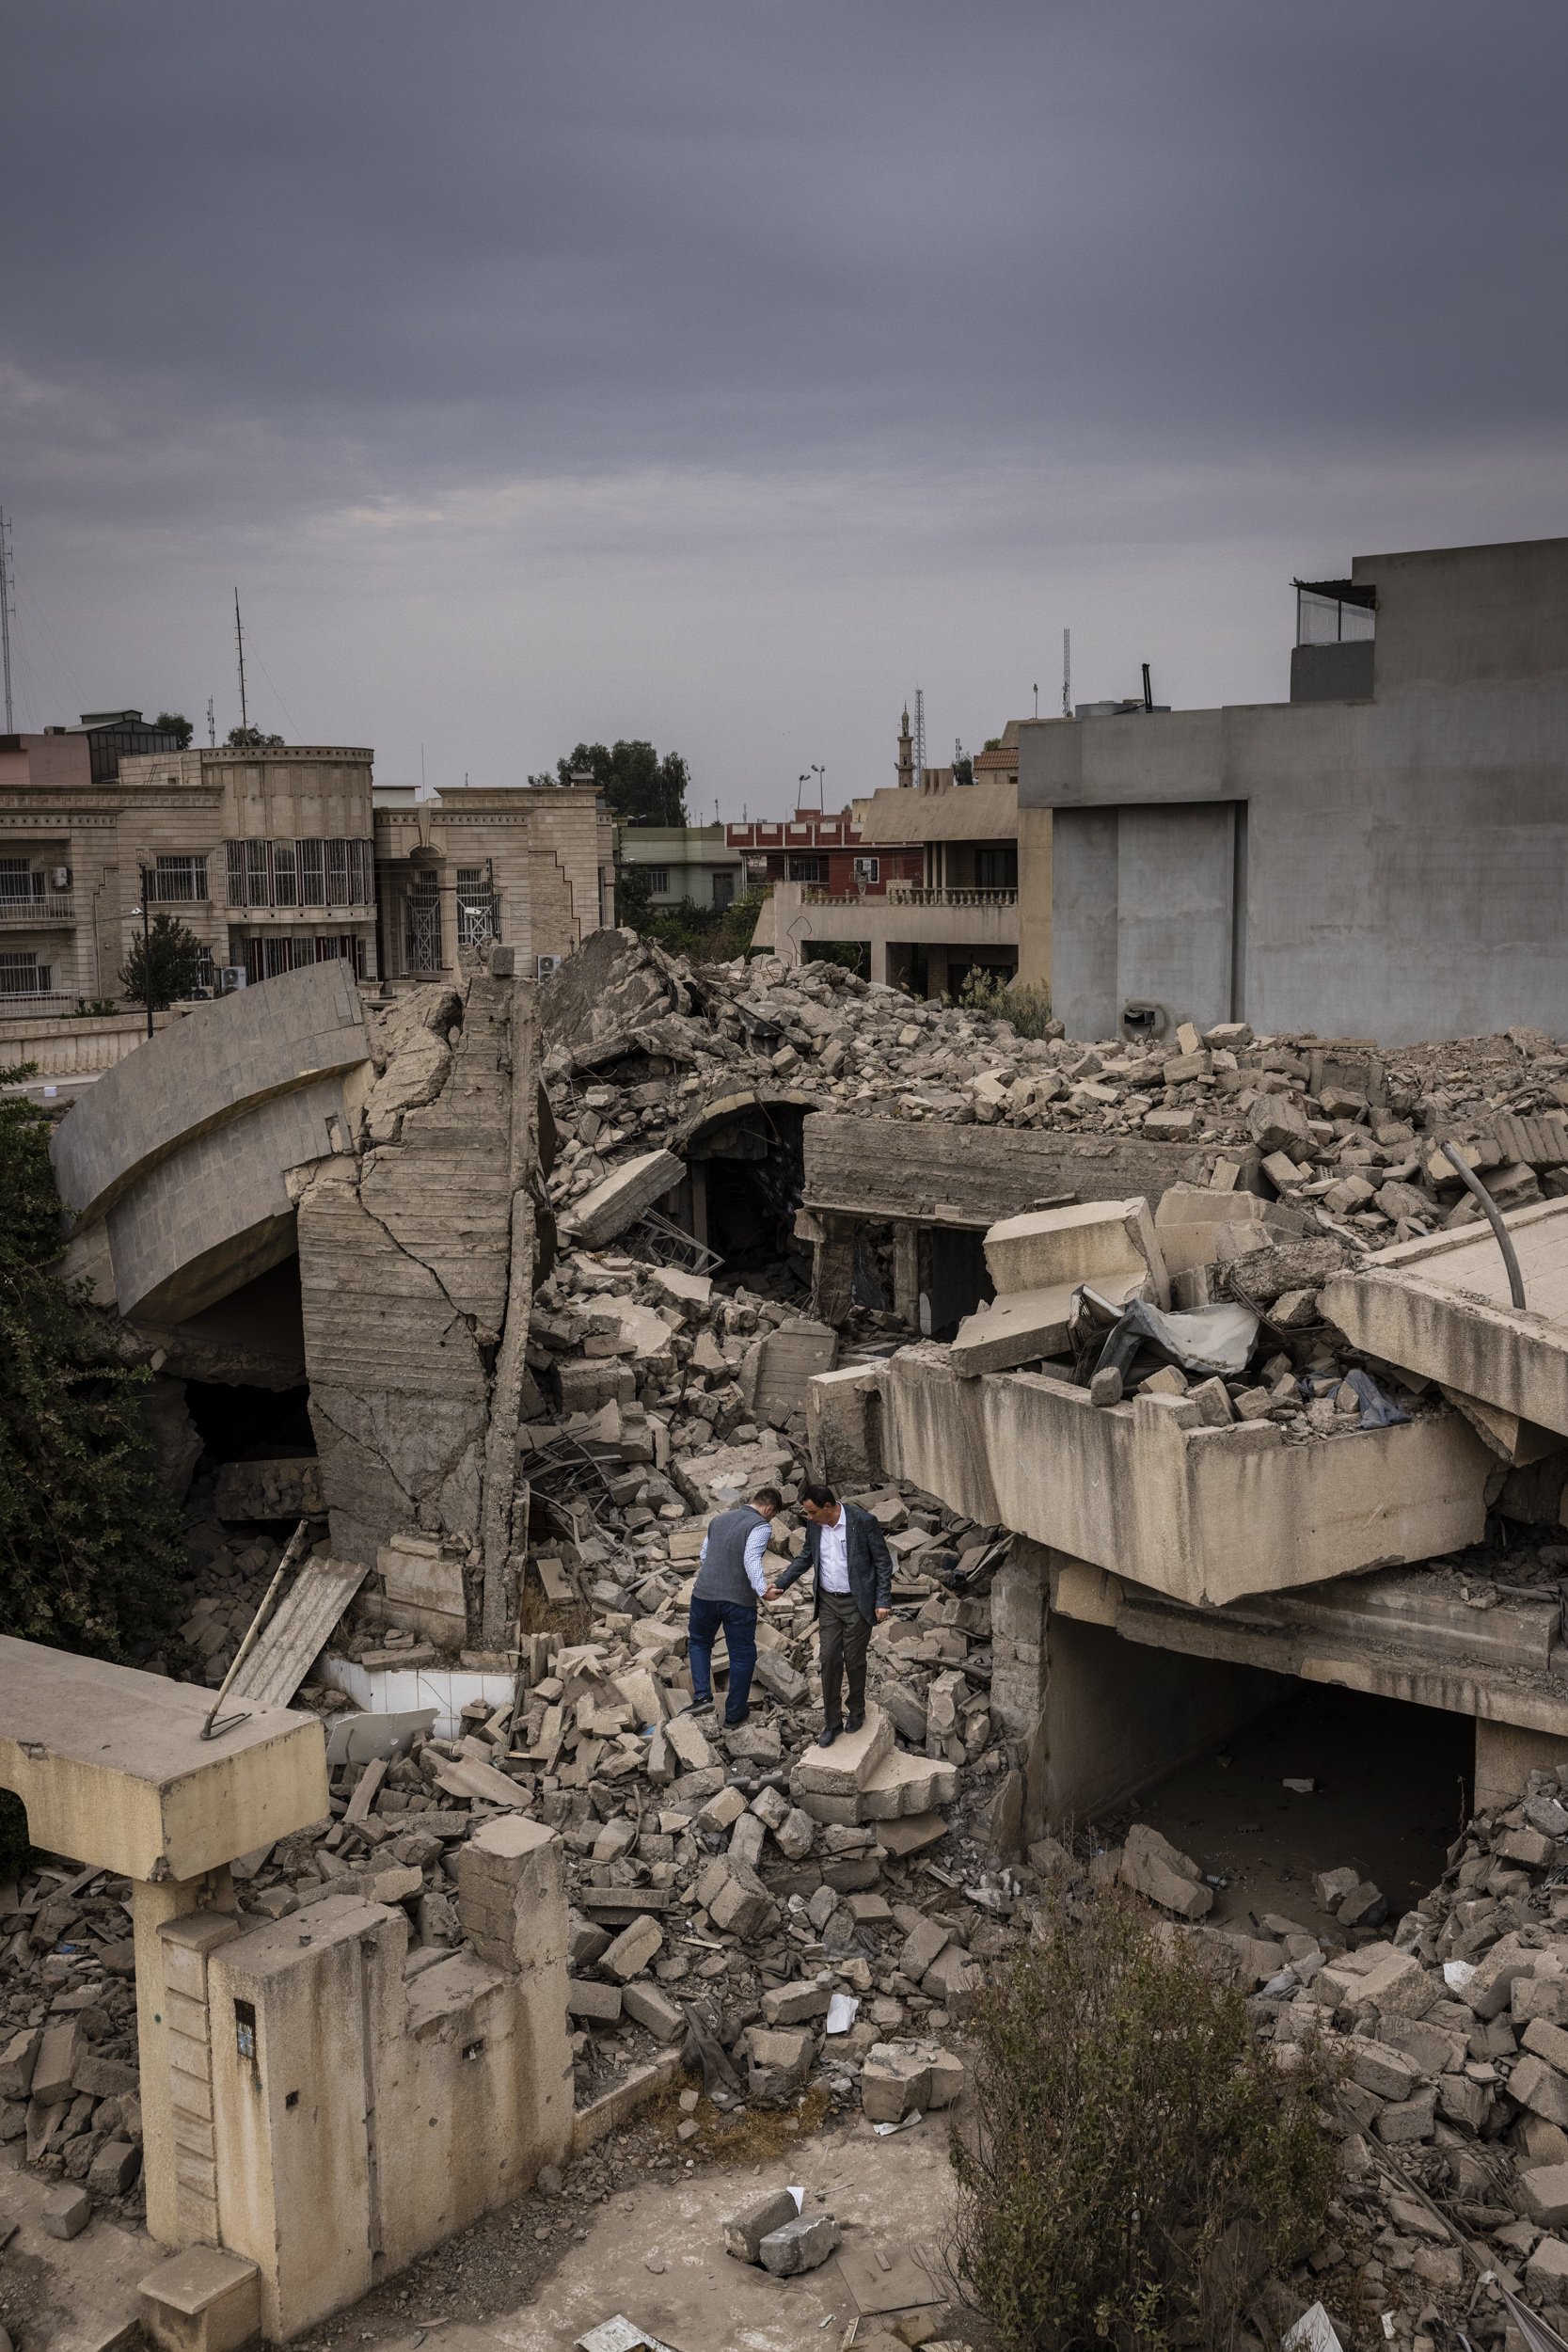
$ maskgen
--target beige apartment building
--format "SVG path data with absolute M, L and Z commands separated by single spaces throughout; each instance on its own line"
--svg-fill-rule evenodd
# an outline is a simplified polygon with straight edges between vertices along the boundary
M 370 749 L 302 746 L 262 751 L 123 748 L 157 731 L 127 723 L 115 743 L 101 726 L 0 737 L 0 996 L 11 1010 L 48 1010 L 121 994 L 119 973 L 147 915 L 168 912 L 188 926 L 204 950 L 203 985 L 217 986 L 224 970 L 243 970 L 253 982 L 307 962 L 345 956 L 360 977 L 375 976 Z
M 758 922 L 754 942 L 791 961 L 805 961 L 821 943 L 863 946 L 872 980 L 904 985 L 922 996 L 957 995 L 968 973 L 977 970 L 1005 980 L 1049 985 L 1051 950 L 1051 828 L 1048 812 L 1019 809 L 1019 722 L 1009 723 L 994 747 L 974 755 L 973 783 L 957 783 L 952 768 L 915 770 L 906 715 L 899 743 L 896 784 L 853 803 L 858 868 L 878 872 L 881 887 L 829 882 L 778 881 Z M 907 870 L 882 878 L 879 863 L 895 862 Z
M 592 778 L 584 775 L 565 786 L 449 787 L 421 801 L 413 786 L 378 787 L 374 795 L 376 883 L 383 976 L 393 980 L 431 977 L 456 969 L 458 948 L 497 941 L 515 948 L 519 972 L 539 974 L 571 952 L 589 931 L 614 923 L 614 828 Z

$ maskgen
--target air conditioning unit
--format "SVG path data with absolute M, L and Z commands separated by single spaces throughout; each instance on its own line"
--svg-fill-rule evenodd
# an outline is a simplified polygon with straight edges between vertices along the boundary
M 246 968 L 243 965 L 218 967 L 215 977 L 218 993 L 224 994 L 244 989 L 247 983 Z
M 562 954 L 541 954 L 536 957 L 536 979 L 543 980 L 559 969 L 564 959 Z
M 68 866 L 58 866 L 51 870 L 51 887 L 56 892 L 70 891 L 71 884 L 71 868 Z

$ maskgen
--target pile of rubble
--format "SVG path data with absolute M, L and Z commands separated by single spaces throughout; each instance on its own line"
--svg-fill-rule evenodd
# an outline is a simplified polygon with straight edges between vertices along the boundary
M 624 1157 L 672 1144 L 707 1104 L 746 1087 L 783 1089 L 852 1115 L 999 1124 L 1091 1136 L 1135 1136 L 1214 1145 L 1256 1156 L 1276 1200 L 1301 1213 L 1300 1227 L 1275 1229 L 1275 1241 L 1325 1235 L 1351 1249 L 1382 1246 L 1479 1215 L 1440 1146 L 1453 1140 L 1504 1208 L 1568 1192 L 1568 1055 L 1541 1030 L 1515 1027 L 1504 1037 L 1382 1051 L 1368 1043 L 1256 1034 L 1243 1022 L 1198 1031 L 1189 1023 L 1158 1046 L 1068 1041 L 1054 1022 L 1044 1040 L 1023 1039 L 1007 1024 L 948 1003 L 921 1003 L 826 962 L 788 968 L 772 957 L 696 968 L 624 931 L 596 933 L 542 991 L 546 1077 L 562 1146 L 551 1191 L 560 1209 L 580 1200 Z
M 1496 2299 L 1474 2304 L 1483 2270 L 1562 2325 L 1568 2306 L 1568 1791 L 1556 1772 L 1535 1771 L 1520 1802 L 1476 1818 L 1451 1849 L 1441 1883 L 1391 1927 L 1386 1898 L 1352 1866 L 1320 1873 L 1312 1890 L 1326 1924 L 1265 1912 L 1222 1927 L 1207 1923 L 1215 1897 L 1199 1866 L 1145 1823 L 1085 1859 L 1052 1838 L 1030 1848 L 1031 1864 L 1070 1895 L 1073 1885 L 1119 1879 L 1162 1910 L 1213 1975 L 1247 1993 L 1250 2016 L 1285 2068 L 1297 2066 L 1312 2046 L 1328 2052 L 1338 2075 L 1333 2120 L 1343 2142 L 1336 2237 L 1317 2251 L 1300 2284 L 1340 2271 L 1341 2318 L 1374 2326 L 1387 2309 L 1387 2333 L 1430 2342 L 1442 2325 L 1463 2326 L 1474 2341 L 1501 2341 L 1509 2315 Z

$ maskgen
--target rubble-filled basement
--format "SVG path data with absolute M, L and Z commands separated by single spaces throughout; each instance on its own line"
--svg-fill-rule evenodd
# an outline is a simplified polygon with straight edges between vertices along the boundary
M 27 1807 L 34 1853 L 0 1895 L 0 2141 L 24 2185 L 27 2258 L 69 2267 L 116 2231 L 128 2249 L 90 2344 L 393 2343 L 440 2319 L 515 2333 L 578 2247 L 637 2241 L 641 2301 L 617 2344 L 988 2341 L 940 2254 L 948 2128 L 974 2132 L 968 2018 L 1038 1916 L 1115 1881 L 1243 1997 L 1282 2068 L 1323 2036 L 1340 2062 L 1334 2236 L 1275 2283 L 1294 2317 L 1322 2297 L 1352 2344 L 1512 2344 L 1568 2301 L 1568 1054 L 1535 1031 L 1385 1053 L 1240 1024 L 1158 1050 L 1022 1035 L 829 964 L 692 966 L 608 930 L 536 990 L 494 948 L 454 985 L 357 995 L 339 965 L 269 981 L 147 1046 L 82 1098 L 55 1138 L 73 1266 L 151 1373 L 156 1440 L 183 1501 L 186 1580 L 177 1644 L 113 1664 L 0 1645 L 0 1782 Z M 890 1613 L 872 1634 L 864 1724 L 821 1745 L 818 1636 L 804 1580 L 760 1609 L 746 1720 L 690 1710 L 689 1593 L 710 1520 L 773 1488 L 771 1574 L 806 1534 L 814 1481 L 871 1515 L 891 1559 Z M 701 2285 L 638 2232 L 707 2215 Z

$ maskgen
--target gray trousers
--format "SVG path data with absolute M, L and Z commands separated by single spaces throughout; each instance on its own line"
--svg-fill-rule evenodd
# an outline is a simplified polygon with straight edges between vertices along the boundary
M 848 1710 L 853 1715 L 864 1711 L 866 1660 L 872 1625 L 861 1613 L 852 1596 L 820 1592 L 818 1627 L 825 1728 L 840 1724 L 841 1682 L 847 1670 L 848 1685 Z

